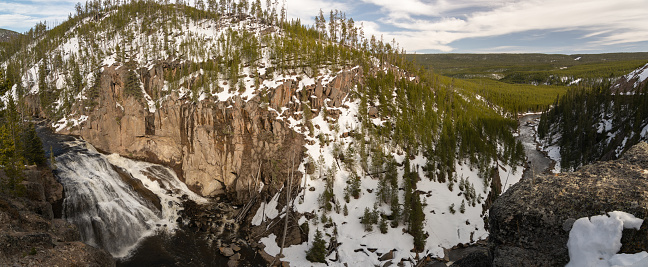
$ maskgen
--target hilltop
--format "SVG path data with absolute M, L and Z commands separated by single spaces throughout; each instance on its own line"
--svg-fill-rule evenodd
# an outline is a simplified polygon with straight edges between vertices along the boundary
M 0 42 L 6 42 L 17 36 L 21 35 L 20 33 L 13 31 L 5 29 L 1 29 L 0 27 Z

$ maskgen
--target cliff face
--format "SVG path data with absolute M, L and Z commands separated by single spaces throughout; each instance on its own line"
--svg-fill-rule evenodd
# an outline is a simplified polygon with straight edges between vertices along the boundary
M 539 176 L 534 179 L 524 179 L 501 195 L 490 210 L 489 249 L 494 266 L 563 266 L 570 261 L 566 242 L 575 219 L 604 214 L 611 211 L 625 211 L 639 218 L 648 218 L 648 143 L 639 143 L 618 160 L 597 163 L 585 166 L 572 173 L 563 173 L 556 175 Z M 620 253 L 634 253 L 648 249 L 648 224 L 644 223 L 639 231 L 633 230 L 624 230 L 622 241 L 623 246 Z
M 236 200 L 244 202 L 259 184 L 281 184 L 290 170 L 290 155 L 295 154 L 296 165 L 302 161 L 304 136 L 290 128 L 291 117 L 300 118 L 301 105 L 298 99 L 309 99 L 313 112 L 318 112 L 327 100 L 329 107 L 339 107 L 351 88 L 358 82 L 360 69 L 344 70 L 327 83 L 320 78 L 312 85 L 302 86 L 298 78 L 279 80 L 279 86 L 268 89 L 267 102 L 263 104 L 260 96 L 246 99 L 236 95 L 224 101 L 213 95 L 195 103 L 174 91 L 165 95 L 164 75 L 179 70 L 169 64 L 160 64 L 150 69 L 142 68 L 137 71 L 147 95 L 166 99 L 155 109 L 124 92 L 127 70 L 118 66 L 106 67 L 101 75 L 101 87 L 96 107 L 92 110 L 78 109 L 79 114 L 87 114 L 88 120 L 79 126 L 66 129 L 61 132 L 81 136 L 101 151 L 166 165 L 174 168 L 183 181 L 194 191 L 204 196 L 226 193 L 236 194 Z

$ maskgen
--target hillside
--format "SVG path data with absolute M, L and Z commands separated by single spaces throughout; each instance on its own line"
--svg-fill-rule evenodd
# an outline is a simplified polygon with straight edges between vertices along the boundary
M 0 29 L 0 42 L 7 42 L 11 40 L 13 38 L 20 35 L 21 34 L 10 30 L 4 29 Z
M 566 170 L 574 170 L 581 166 L 597 160 L 607 160 L 616 159 L 631 147 L 641 141 L 647 140 L 648 136 L 648 77 L 648 63 L 622 77 L 615 84 L 605 83 L 589 86 L 578 86 L 556 100 L 553 108 L 543 113 L 538 128 L 538 136 L 543 145 L 543 149 L 559 163 L 555 168 Z
M 9 84 L 1 93 L 3 102 L 15 99 L 22 114 L 49 119 L 56 132 L 79 136 L 104 153 L 165 165 L 172 168 L 189 189 L 202 196 L 230 200 L 238 211 L 236 221 L 252 244 L 262 242 L 261 252 L 274 256 L 280 252 L 284 219 L 289 217 L 290 232 L 282 260 L 298 266 L 310 265 L 305 256 L 317 233 L 322 231 L 326 244 L 333 244 L 323 260 L 334 265 L 387 262 L 413 264 L 427 257 L 444 257 L 444 249 L 460 243 L 469 243 L 486 238 L 486 210 L 502 189 L 519 180 L 522 174 L 523 150 L 512 134 L 517 125 L 510 112 L 496 111 L 476 91 L 427 72 L 407 61 L 399 49 L 363 36 L 353 21 L 335 13 L 333 22 L 321 22 L 315 27 L 304 26 L 298 21 L 286 21 L 279 5 L 262 8 L 259 0 L 248 6 L 191 7 L 182 5 L 162 5 L 152 1 L 141 1 L 119 6 L 94 5 L 53 29 L 36 28 L 10 45 L 1 57 L 3 73 Z M 391 251 L 392 259 L 382 257 Z

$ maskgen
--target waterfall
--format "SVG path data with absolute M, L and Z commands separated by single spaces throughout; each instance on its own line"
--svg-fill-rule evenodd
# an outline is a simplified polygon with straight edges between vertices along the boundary
M 179 180 L 174 172 L 168 168 L 159 165 L 127 159 L 115 154 L 105 155 L 98 152 L 89 144 L 81 140 L 65 141 L 66 150 L 55 158 L 58 176 L 65 189 L 64 218 L 78 226 L 83 241 L 91 245 L 105 249 L 117 258 L 126 257 L 142 238 L 153 234 L 157 231 L 174 231 L 177 225 L 178 211 L 182 209 L 181 198 L 184 194 L 198 203 L 207 201 L 192 192 Z M 143 188 L 134 188 L 132 181 Z M 142 194 L 144 190 L 148 195 Z

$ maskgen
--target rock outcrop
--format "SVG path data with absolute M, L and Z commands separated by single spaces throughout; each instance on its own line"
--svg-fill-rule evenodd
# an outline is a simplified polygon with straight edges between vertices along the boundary
M 29 167 L 24 172 L 24 191 L 19 194 L 23 196 L 0 194 L 0 266 L 114 266 L 115 262 L 110 254 L 102 250 L 95 248 L 80 241 L 81 236 L 76 226 L 60 219 L 60 206 L 63 199 L 63 186 L 57 182 L 49 169 L 43 168 Z M 0 179 L 5 179 L 5 174 L 0 172 Z
M 540 176 L 533 179 L 525 179 L 513 186 L 498 198 L 490 210 L 489 225 L 489 252 L 493 266 L 563 266 L 569 262 L 567 243 L 571 227 L 576 219 L 586 217 L 604 214 L 611 211 L 622 211 L 632 214 L 638 218 L 648 218 L 648 144 L 640 143 L 629 150 L 618 160 L 596 163 L 580 168 L 577 172 Z M 644 223 L 639 231 L 633 230 L 624 230 L 621 253 L 631 253 L 648 250 L 648 223 Z
M 227 100 L 219 99 L 214 95 L 200 101 L 193 101 L 186 95 L 180 95 L 178 90 L 167 90 L 164 78 L 178 71 L 182 67 L 174 63 L 161 63 L 149 69 L 145 68 L 137 70 L 145 91 L 154 99 L 164 99 L 154 107 L 147 104 L 144 99 L 138 99 L 125 93 L 127 70 L 122 66 L 105 67 L 101 75 L 101 87 L 95 109 L 91 110 L 78 105 L 78 114 L 87 114 L 89 118 L 87 122 L 62 132 L 81 136 L 99 150 L 172 167 L 191 190 L 204 196 L 211 196 L 223 193 L 232 194 L 234 199 L 242 203 L 248 200 L 250 195 L 260 184 L 282 184 L 290 169 L 290 155 L 296 154 L 295 163 L 302 162 L 304 137 L 289 127 L 287 117 L 294 116 L 299 121 L 302 106 L 299 101 L 310 101 L 310 107 L 318 112 L 326 100 L 329 107 L 339 107 L 351 88 L 357 83 L 362 71 L 358 68 L 342 71 L 332 79 L 324 81 L 320 76 L 314 85 L 300 86 L 299 79 L 282 79 L 277 88 L 269 88 L 266 101 L 257 95 L 250 100 L 236 96 Z M 31 106 L 32 113 L 44 114 Z M 186 81 L 190 88 L 193 81 Z

